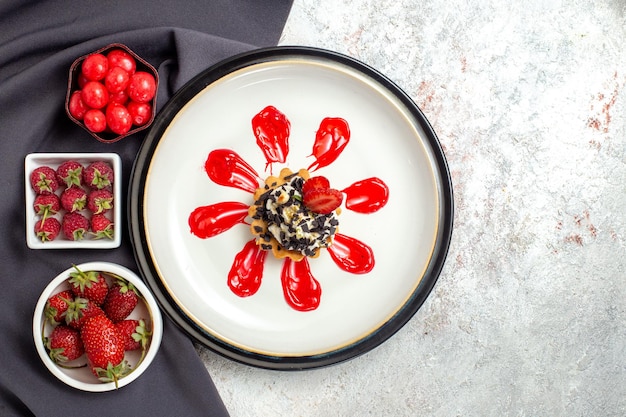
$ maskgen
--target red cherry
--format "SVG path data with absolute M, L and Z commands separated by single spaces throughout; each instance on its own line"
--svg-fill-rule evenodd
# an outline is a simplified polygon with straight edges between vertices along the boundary
M 130 75 L 127 71 L 120 67 L 112 67 L 109 71 L 105 77 L 105 86 L 110 93 L 117 93 L 126 89 L 130 79 Z
M 154 76 L 148 72 L 138 71 L 131 76 L 128 88 L 128 92 L 130 99 L 140 103 L 144 103 L 153 99 L 156 93 L 156 81 Z
M 131 116 L 132 121 L 134 125 L 138 126 L 142 126 L 147 123 L 150 119 L 152 115 L 152 106 L 148 103 L 139 103 L 134 101 L 130 101 L 127 105 L 128 110 Z
M 81 71 L 77 76 L 77 84 L 79 89 L 82 89 L 87 82 L 89 81 Z
M 106 110 L 106 122 L 111 131 L 119 135 L 123 135 L 129 131 L 132 125 L 132 121 L 131 116 L 127 108 L 123 105 L 116 103 L 111 103 Z
M 109 96 L 109 103 L 117 103 L 125 105 L 129 99 L 128 94 L 126 90 L 123 90 L 116 93 L 110 93 Z
M 97 109 L 89 109 L 85 114 L 83 121 L 86 127 L 92 132 L 96 133 L 101 132 L 105 130 L 107 125 L 106 118 L 105 114 L 101 110 Z
M 89 109 L 82 100 L 81 95 L 81 91 L 79 90 L 73 92 L 70 97 L 69 103 L 68 104 L 68 108 L 70 113 L 75 119 L 79 120 L 83 120 L 85 114 Z
M 96 109 L 100 109 L 106 106 L 108 102 L 109 98 L 109 94 L 105 86 L 101 83 L 97 81 L 89 81 L 85 85 L 81 91 L 81 97 L 83 101 L 88 107 Z
M 136 62 L 132 55 L 121 49 L 113 49 L 107 54 L 107 58 L 108 62 L 110 68 L 115 67 L 120 67 L 127 71 L 130 76 L 136 71 Z
M 109 66 L 107 58 L 103 54 L 98 53 L 87 56 L 82 64 L 81 71 L 87 79 L 92 81 L 96 81 L 100 80 L 104 78 L 108 71 Z

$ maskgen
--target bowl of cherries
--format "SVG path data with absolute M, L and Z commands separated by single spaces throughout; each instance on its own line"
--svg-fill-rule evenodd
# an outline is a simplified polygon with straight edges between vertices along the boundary
M 101 142 L 112 143 L 148 127 L 154 119 L 157 88 L 158 88 L 158 74 L 155 68 L 123 44 L 115 43 L 83 56 L 75 60 L 70 68 L 65 104 L 66 112 L 71 120 L 84 129 Z

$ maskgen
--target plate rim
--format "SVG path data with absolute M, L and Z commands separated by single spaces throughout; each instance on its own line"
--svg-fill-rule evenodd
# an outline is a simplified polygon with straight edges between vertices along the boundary
M 161 308 L 174 323 L 196 341 L 215 352 L 237 362 L 261 368 L 276 370 L 300 370 L 323 367 L 347 361 L 374 349 L 398 332 L 417 312 L 430 294 L 439 277 L 446 260 L 452 236 L 454 215 L 453 188 L 447 160 L 436 133 L 417 104 L 393 81 L 372 67 L 356 59 L 340 53 L 320 48 L 304 46 L 278 46 L 256 49 L 238 54 L 223 60 L 202 71 L 186 83 L 165 104 L 156 116 L 143 141 L 132 166 L 127 199 L 127 213 L 129 221 L 129 234 L 139 272 L 157 300 Z M 431 257 L 418 285 L 413 292 L 391 317 L 381 326 L 360 339 L 337 349 L 319 354 L 296 356 L 272 356 L 246 350 L 230 344 L 210 334 L 193 322 L 176 303 L 166 289 L 151 259 L 147 245 L 143 208 L 145 179 L 155 150 L 163 134 L 180 109 L 190 100 L 212 83 L 231 73 L 257 64 L 273 62 L 296 57 L 303 59 L 309 58 L 320 59 L 347 66 L 356 71 L 371 78 L 399 100 L 425 133 L 425 141 L 432 153 L 440 200 L 439 221 Z

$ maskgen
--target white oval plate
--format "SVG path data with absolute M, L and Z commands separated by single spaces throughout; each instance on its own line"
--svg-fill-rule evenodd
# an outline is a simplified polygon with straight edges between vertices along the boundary
M 412 317 L 429 294 L 445 260 L 452 229 L 452 189 L 445 159 L 435 134 L 419 109 L 397 86 L 376 71 L 346 56 L 318 49 L 278 47 L 246 53 L 209 68 L 183 87 L 158 115 L 137 157 L 131 180 L 129 204 L 132 240 L 140 269 L 165 311 L 194 338 L 220 353 L 240 362 L 273 369 L 300 369 L 323 366 L 346 360 L 368 351 L 390 337 Z M 261 288 L 255 295 L 240 299 L 227 286 L 227 276 L 235 256 L 252 237 L 248 225 L 238 225 L 220 235 L 203 240 L 191 234 L 187 217 L 196 207 L 228 201 L 253 204 L 251 193 L 214 184 L 203 170 L 208 153 L 217 148 L 233 149 L 263 177 L 287 167 L 293 171 L 310 166 L 314 159 L 310 156 L 317 128 L 324 117 L 341 117 L 349 123 L 352 139 L 337 161 L 314 172 L 329 178 L 333 187 L 342 189 L 359 180 L 377 176 L 389 187 L 389 202 L 374 214 L 360 214 L 344 209 L 339 217 L 341 233 L 361 240 L 373 249 L 376 265 L 369 274 L 355 275 L 341 271 L 324 250 L 319 258 L 309 260 L 312 273 L 322 286 L 322 300 L 317 310 L 306 312 L 295 311 L 284 300 L 280 279 L 281 261 L 267 255 Z M 266 168 L 266 160 L 255 142 L 250 119 L 269 104 L 279 109 L 291 121 L 290 150 L 286 163 Z

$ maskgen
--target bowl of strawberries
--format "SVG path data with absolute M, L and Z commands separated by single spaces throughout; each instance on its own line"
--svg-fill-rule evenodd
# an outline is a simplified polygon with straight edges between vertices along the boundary
M 52 374 L 68 385 L 84 391 L 99 392 L 118 389 L 137 379 L 148 367 L 156 356 L 162 339 L 163 325 L 162 317 L 156 300 L 140 278 L 128 268 L 110 262 L 90 262 L 77 265 L 73 265 L 55 277 L 44 289 L 36 305 L 33 318 L 33 337 L 37 351 L 43 363 Z

